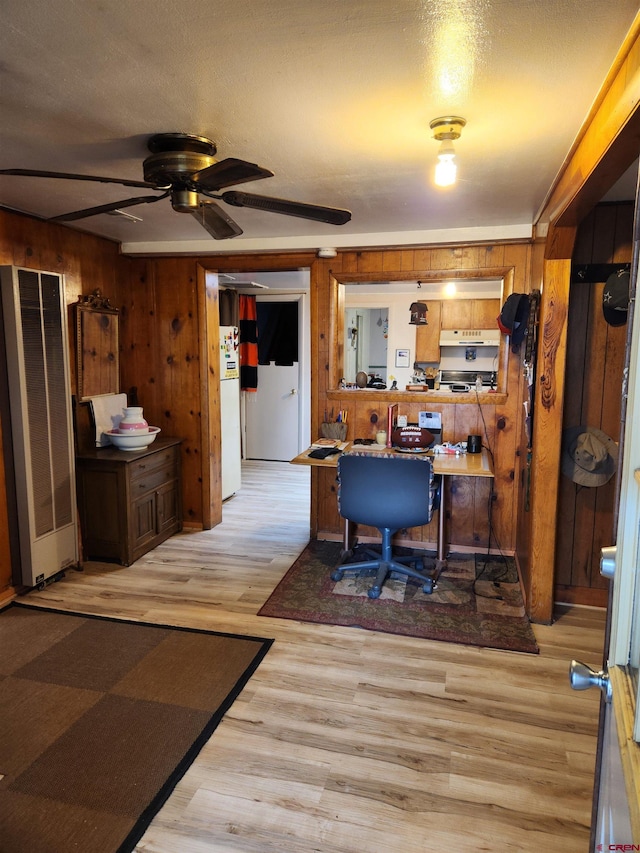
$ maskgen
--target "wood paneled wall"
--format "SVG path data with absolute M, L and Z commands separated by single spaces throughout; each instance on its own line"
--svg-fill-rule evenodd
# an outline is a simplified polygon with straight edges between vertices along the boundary
M 536 385 L 535 402 L 534 445 L 539 447 L 544 441 L 558 452 L 534 453 L 529 537 L 529 561 L 531 568 L 526 583 L 530 614 L 535 621 L 550 622 L 553 617 L 558 486 L 565 388 L 566 322 L 568 311 L 570 271 L 578 226 L 637 158 L 640 130 L 640 14 L 635 19 L 585 122 L 537 219 L 534 233 L 545 242 L 542 278 L 541 325 L 545 326 L 538 353 L 541 382 Z
M 115 294 L 115 303 L 121 310 L 121 390 L 143 407 L 146 421 L 161 428 L 163 434 L 182 438 L 183 511 L 185 524 L 199 526 L 203 522 L 201 421 L 202 407 L 200 332 L 201 322 L 198 289 L 198 264 L 195 258 L 170 258 L 153 260 L 130 259 L 129 264 L 129 277 L 123 279 Z
M 183 503 L 186 523 L 201 527 L 204 516 L 212 517 L 212 508 L 203 506 L 203 491 L 211 488 L 211 478 L 207 471 L 203 477 L 203 444 L 202 401 L 209 405 L 207 375 L 201 370 L 203 337 L 200 333 L 205 292 L 203 271 L 196 258 L 141 260 L 121 257 L 118 244 L 67 227 L 39 221 L 26 216 L 0 211 L 0 263 L 62 273 L 65 278 L 65 300 L 69 308 L 69 322 L 72 390 L 75 394 L 75 347 L 71 307 L 81 294 L 89 294 L 98 287 L 120 311 L 120 390 L 144 407 L 147 420 L 162 429 L 164 434 L 182 437 Z M 0 587 L 10 584 L 12 576 L 9 545 L 4 532 L 0 539 Z M 86 404 L 77 407 L 76 412 L 80 433 L 88 427 Z M 7 424 L 8 412 L 5 406 L 1 419 Z M 4 505 L 0 501 L 0 525 Z M 209 462 L 209 447 L 204 456 Z M 7 489 L 1 488 L 3 500 Z M 3 475 L 0 485 L 6 486 Z M 217 310 L 211 309 L 217 319 Z
M 531 245 L 523 243 L 354 252 L 339 252 L 335 259 L 313 263 L 311 272 L 312 294 L 312 436 L 317 433 L 325 411 L 349 409 L 348 438 L 372 437 L 376 427 L 371 418 L 386 425 L 388 404 L 398 402 L 400 413 L 417 422 L 417 412 L 425 409 L 442 412 L 444 440 L 464 440 L 469 433 L 486 433 L 495 463 L 494 499 L 492 503 L 493 550 L 497 542 L 506 553 L 515 551 L 518 504 L 518 484 L 523 457 L 522 436 L 522 394 L 523 390 L 521 354 L 508 353 L 504 393 L 493 398 L 489 393 L 481 396 L 481 411 L 471 396 L 467 402 L 448 403 L 439 395 L 384 392 L 338 392 L 331 360 L 340 356 L 340 336 L 334 336 L 331 318 L 341 313 L 339 283 L 365 276 L 371 280 L 423 279 L 454 275 L 486 277 L 500 270 L 512 291 L 524 292 L 530 291 Z M 465 478 L 452 478 L 452 485 L 445 504 L 448 521 L 448 537 L 452 547 L 483 549 L 487 548 L 490 484 Z M 312 530 L 314 534 L 340 537 L 341 525 L 337 510 L 335 474 L 327 470 L 314 470 L 312 474 Z M 435 542 L 435 525 L 408 531 L 409 538 L 431 543 Z
M 326 409 L 350 408 L 349 438 L 372 433 L 371 415 L 385 419 L 388 399 L 382 391 L 353 406 L 353 398 L 342 400 L 328 381 L 336 275 L 365 274 L 381 281 L 392 276 L 409 278 L 455 272 L 484 275 L 490 270 L 506 270 L 510 288 L 526 293 L 529 285 L 530 246 L 525 243 L 395 251 L 341 252 L 331 261 L 319 260 L 307 253 L 284 256 L 264 255 L 132 260 L 130 284 L 117 303 L 122 307 L 122 367 L 123 391 L 135 385 L 140 404 L 157 425 L 183 438 L 184 481 L 183 494 L 186 523 L 200 524 L 207 508 L 202 506 L 202 479 L 207 473 L 207 448 L 203 448 L 201 424 L 202 399 L 198 392 L 200 352 L 197 331 L 207 319 L 198 317 L 198 276 L 206 269 L 221 271 L 292 269 L 309 266 L 311 270 L 312 362 L 312 434 L 317 432 Z M 505 551 L 514 551 L 518 495 L 515 485 L 519 478 L 521 427 L 521 360 L 513 354 L 508 358 L 507 377 L 508 395 L 486 396 L 481 414 L 473 403 L 441 405 L 447 440 L 462 440 L 471 432 L 484 433 L 483 419 L 496 457 L 496 499 L 492 506 L 495 535 Z M 489 485 L 460 479 L 454 482 L 447 504 L 451 541 L 460 546 L 483 548 L 488 538 Z M 330 474 L 313 471 L 311 529 L 315 533 L 339 535 L 340 527 L 335 498 L 335 483 Z M 426 405 L 425 397 L 402 395 L 407 415 L 413 420 Z M 412 532 L 411 536 L 430 542 L 435 540 L 435 531 L 427 528 Z
M 221 520 L 221 502 L 219 482 L 219 452 L 220 418 L 217 374 L 219 345 L 218 295 L 216 270 L 240 271 L 293 269 L 310 265 L 313 257 L 306 252 L 293 255 L 256 255 L 129 259 L 129 274 L 116 294 L 116 305 L 121 308 L 121 368 L 122 390 L 136 395 L 148 421 L 160 427 L 165 433 L 182 438 L 183 512 L 185 525 L 211 527 Z
M 583 424 L 599 428 L 617 441 L 620 429 L 622 376 L 627 326 L 612 327 L 605 322 L 602 312 L 603 281 L 596 284 L 572 283 L 570 290 L 567 338 L 567 375 L 573 379 L 567 383 L 564 401 L 563 429 Z M 580 487 L 564 476 L 560 476 L 556 555 L 556 600 L 606 606 L 609 584 L 599 573 L 600 548 L 614 542 L 615 477 L 599 488 Z M 581 225 L 577 237 L 573 260 L 577 264 L 627 263 L 631 262 L 634 203 L 598 205 Z

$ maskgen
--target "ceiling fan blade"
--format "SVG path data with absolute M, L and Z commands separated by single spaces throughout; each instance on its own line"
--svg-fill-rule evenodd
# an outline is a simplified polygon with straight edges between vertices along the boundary
M 69 173 L 22 169 L 6 169 L 0 171 L 0 175 L 8 175 L 32 177 L 54 178 L 58 179 L 77 180 L 107 183 L 113 183 L 125 186 L 156 189 L 163 189 L 164 187 L 146 182 L 111 178 L 98 176 Z
M 212 203 L 202 203 L 198 208 L 191 211 L 191 215 L 203 226 L 214 239 L 226 239 L 238 236 L 244 232 L 239 226 L 218 204 Z
M 343 225 L 351 219 L 351 212 L 347 210 L 316 205 L 236 191 L 229 191 L 222 194 L 221 199 L 232 206 L 246 207 L 288 215 L 335 225 Z
M 136 198 L 132 198 L 120 201 L 55 216 L 50 218 L 49 221 L 59 222 L 72 221 L 103 213 L 108 213 L 115 210 L 145 203 L 152 203 L 167 197 L 169 193 L 166 192 L 158 196 L 148 196 Z
M 253 163 L 235 158 L 227 158 L 195 173 L 191 176 L 191 180 L 201 192 L 206 190 L 213 191 L 232 185 L 253 181 L 274 176 L 272 172 Z

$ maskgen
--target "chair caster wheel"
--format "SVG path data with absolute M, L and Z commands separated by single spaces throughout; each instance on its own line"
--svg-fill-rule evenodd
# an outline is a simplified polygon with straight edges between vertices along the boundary
M 344 572 L 339 570 L 335 570 L 330 576 L 332 581 L 337 582 L 343 579 Z
M 373 587 L 368 590 L 367 594 L 369 598 L 374 599 L 376 599 L 380 597 L 381 591 L 380 587 Z
M 422 588 L 423 592 L 426 594 L 432 594 L 434 587 L 433 581 L 434 580 L 430 579 L 429 580 L 425 582 Z

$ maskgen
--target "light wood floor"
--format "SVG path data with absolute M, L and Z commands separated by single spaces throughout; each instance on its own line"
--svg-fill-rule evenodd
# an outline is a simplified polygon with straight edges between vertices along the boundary
M 246 463 L 241 492 L 225 503 L 223 524 L 211 531 L 179 534 L 129 568 L 94 562 L 41 592 L 30 593 L 26 600 L 65 609 L 276 638 L 271 651 L 145 834 L 137 850 L 158 853 L 384 853 L 475 852 L 577 853 L 587 850 L 598 711 L 597 692 L 572 693 L 568 685 L 568 665 L 572 656 L 598 666 L 602 658 L 604 614 L 590 609 L 567 609 L 554 625 L 534 628 L 542 651 L 539 656 L 479 649 L 352 629 L 256 617 L 256 613 L 308 539 L 308 469 L 281 463 Z

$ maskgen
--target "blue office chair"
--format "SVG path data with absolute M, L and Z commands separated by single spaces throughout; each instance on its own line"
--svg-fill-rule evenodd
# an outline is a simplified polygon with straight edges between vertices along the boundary
M 425 563 L 422 557 L 397 557 L 392 552 L 391 538 L 399 530 L 430 523 L 438 490 L 434 480 L 432 464 L 428 457 L 389 453 L 343 453 L 338 461 L 338 506 L 340 515 L 349 521 L 378 528 L 382 536 L 381 553 L 366 551 L 373 559 L 359 562 L 341 564 L 331 573 L 331 580 L 340 581 L 345 573 L 360 574 L 372 569 L 377 571 L 375 580 L 367 595 L 374 600 L 380 596 L 383 583 L 392 571 L 420 580 L 424 593 L 430 594 L 434 587 L 432 578 L 409 566 Z

